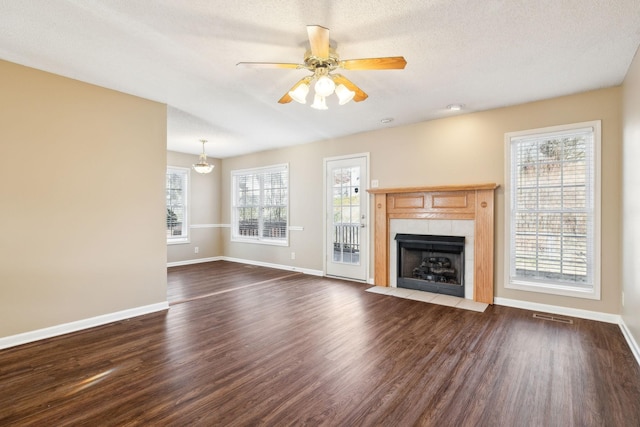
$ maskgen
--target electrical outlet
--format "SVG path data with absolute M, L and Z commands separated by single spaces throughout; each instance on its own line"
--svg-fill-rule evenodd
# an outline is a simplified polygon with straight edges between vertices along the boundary
M 622 292 L 621 297 L 622 308 L 623 306 L 624 308 L 625 302 L 625 297 L 624 292 Z
M 371 187 L 374 188 L 378 188 L 379 184 L 379 181 L 377 179 L 373 179 L 372 181 L 371 179 Z
M 295 260 L 295 252 L 291 252 L 291 260 Z
M 195 246 L 197 247 L 194 247 L 194 253 L 198 254 L 199 252 L 199 247 Z

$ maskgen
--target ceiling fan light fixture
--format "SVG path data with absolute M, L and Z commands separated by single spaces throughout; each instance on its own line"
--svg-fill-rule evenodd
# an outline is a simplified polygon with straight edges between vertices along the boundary
M 305 105 L 310 83 L 315 80 L 314 89 L 316 94 L 320 95 L 323 99 L 314 101 L 314 108 L 326 109 L 326 103 L 324 99 L 334 93 L 337 85 L 344 84 L 347 89 L 339 89 L 337 94 L 340 105 L 346 104 L 352 99 L 356 102 L 361 102 L 368 98 L 368 95 L 352 82 L 340 74 L 330 74 L 339 68 L 347 70 L 400 70 L 405 68 L 407 62 L 403 56 L 341 60 L 334 47 L 332 47 L 328 28 L 317 25 L 307 25 L 308 44 L 309 48 L 304 55 L 303 63 L 257 62 L 238 62 L 237 66 L 258 68 L 307 70 L 312 74 L 295 83 L 278 101 L 279 104 L 287 104 L 294 100 Z M 308 87 L 301 87 L 304 83 Z
M 192 165 L 192 167 L 197 173 L 204 174 L 210 173 L 214 168 L 214 164 L 207 164 L 207 158 L 206 154 L 204 150 L 204 144 L 208 141 L 204 140 L 199 140 L 202 144 L 202 152 L 199 156 L 198 162 Z
M 292 91 L 288 92 L 289 96 L 294 100 L 299 103 L 304 104 L 306 104 L 306 98 L 309 91 L 309 85 L 305 83 L 303 83 L 299 85 Z
M 355 92 L 350 90 L 343 84 L 339 84 L 335 89 L 335 92 L 339 100 L 339 105 L 343 105 L 347 103 L 353 99 L 355 95 Z
M 325 97 L 317 93 L 316 93 L 314 97 L 314 101 L 311 107 L 318 110 L 327 110 L 328 108 L 327 106 Z
M 336 86 L 333 80 L 325 75 L 318 78 L 315 84 L 314 88 L 316 93 L 323 97 L 329 96 L 335 91 Z

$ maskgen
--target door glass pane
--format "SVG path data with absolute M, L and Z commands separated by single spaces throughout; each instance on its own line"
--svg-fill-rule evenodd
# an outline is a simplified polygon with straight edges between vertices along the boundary
M 349 168 L 338 168 L 332 170 L 333 193 L 333 262 L 360 265 L 360 167 L 351 167 Z

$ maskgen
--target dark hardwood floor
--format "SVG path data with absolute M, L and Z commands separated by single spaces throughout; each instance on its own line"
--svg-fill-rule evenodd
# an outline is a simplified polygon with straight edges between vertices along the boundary
M 568 324 L 532 318 L 532 312 L 495 305 L 480 313 L 366 292 L 366 285 L 220 261 L 168 269 L 170 310 L 63 336 L 0 351 L 0 425 L 64 426 L 68 425 L 221 426 L 287 425 L 380 426 L 640 426 L 640 371 L 617 325 L 578 319 Z

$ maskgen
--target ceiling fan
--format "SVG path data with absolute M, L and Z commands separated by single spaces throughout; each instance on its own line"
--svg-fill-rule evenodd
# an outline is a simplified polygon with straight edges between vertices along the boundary
M 288 103 L 294 100 L 305 105 L 311 82 L 316 79 L 314 102 L 311 107 L 318 109 L 327 109 L 325 98 L 335 92 L 338 97 L 340 106 L 353 99 L 356 103 L 364 100 L 369 96 L 352 82 L 341 74 L 332 73 L 337 69 L 357 70 L 405 69 L 406 61 L 403 56 L 341 60 L 338 55 L 330 45 L 329 34 L 329 29 L 318 25 L 308 25 L 307 30 L 310 46 L 310 50 L 305 53 L 303 64 L 292 63 L 240 62 L 236 66 L 260 68 L 306 69 L 314 74 L 304 77 L 296 83 L 290 89 L 278 102 L 282 104 Z

